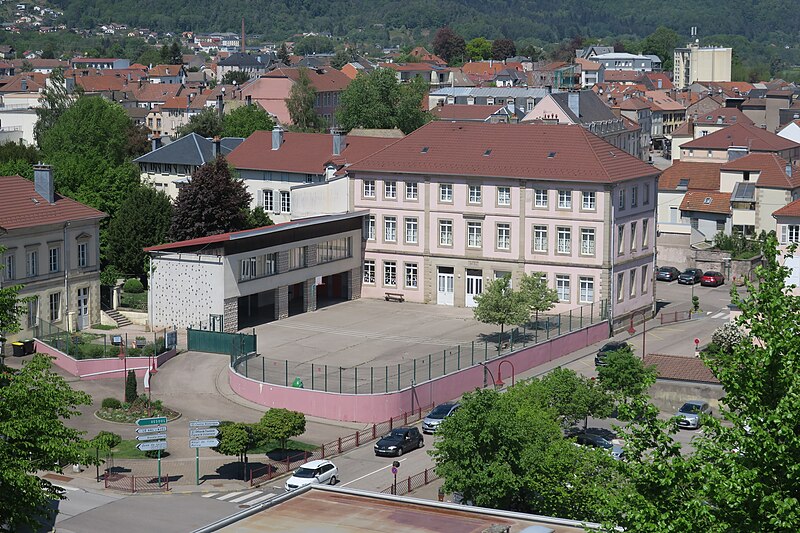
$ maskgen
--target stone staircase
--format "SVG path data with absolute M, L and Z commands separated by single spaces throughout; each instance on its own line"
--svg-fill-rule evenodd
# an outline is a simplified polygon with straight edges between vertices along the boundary
M 118 327 L 122 327 L 131 325 L 132 323 L 128 318 L 123 315 L 118 311 L 113 309 L 107 309 L 102 311 L 113 320 L 114 320 Z

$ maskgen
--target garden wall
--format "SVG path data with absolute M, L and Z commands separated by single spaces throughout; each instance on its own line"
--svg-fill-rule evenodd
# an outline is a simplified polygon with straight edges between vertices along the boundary
M 85 380 L 120 378 L 124 376 L 126 370 L 134 370 L 138 378 L 143 376 L 152 360 L 150 357 L 128 357 L 124 360 L 117 357 L 94 359 L 76 359 L 36 339 L 35 344 L 37 352 L 46 354 L 53 358 L 54 364 L 71 375 Z M 177 349 L 172 349 L 156 356 L 156 367 L 159 367 L 177 354 Z

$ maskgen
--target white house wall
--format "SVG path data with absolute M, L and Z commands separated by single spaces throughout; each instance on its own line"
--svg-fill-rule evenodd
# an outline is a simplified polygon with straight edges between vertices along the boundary
M 170 326 L 185 327 L 192 325 L 198 326 L 200 322 L 207 323 L 210 315 L 222 315 L 224 306 L 223 260 L 220 256 L 189 254 L 165 254 L 154 259 L 149 302 L 151 308 L 153 328 Z
M 347 212 L 349 205 L 349 184 L 346 176 L 317 184 L 307 184 L 295 186 L 291 189 L 292 218 L 296 219 L 327 214 L 337 214 Z

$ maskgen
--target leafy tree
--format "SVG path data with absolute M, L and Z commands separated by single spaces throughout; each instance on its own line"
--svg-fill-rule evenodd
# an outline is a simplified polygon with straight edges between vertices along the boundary
M 248 452 L 259 444 L 260 440 L 258 433 L 252 424 L 240 423 L 233 423 L 226 421 L 219 425 L 219 445 L 213 449 L 218 453 L 224 455 L 237 456 L 238 460 L 243 463 L 243 474 L 242 479 L 247 479 L 247 474 Z
M 294 53 L 300 55 L 312 55 L 320 53 L 329 53 L 334 51 L 335 43 L 331 38 L 318 35 L 311 35 L 303 38 L 297 41 L 294 46 Z
M 224 75 L 220 83 L 224 85 L 235 84 L 241 85 L 245 83 L 251 79 L 250 75 L 247 72 L 239 70 L 228 70 Z
M 298 79 L 292 86 L 290 90 L 289 97 L 285 101 L 293 125 L 300 131 L 316 131 L 322 128 L 323 124 L 321 119 L 317 114 L 315 110 L 316 94 L 316 89 L 311 82 L 307 68 L 301 67 L 299 70 L 299 75 Z
M 58 119 L 72 103 L 75 98 L 67 91 L 66 82 L 62 69 L 55 69 L 51 74 L 48 82 L 40 97 L 40 105 L 36 109 L 37 121 L 34 127 L 34 137 L 38 145 L 41 146 L 44 135 L 48 131 L 53 127 Z
M 584 421 L 584 428 L 588 427 L 588 417 L 604 418 L 610 415 L 614 409 L 611 398 L 594 380 L 578 375 L 574 370 L 558 367 L 539 380 L 545 402 L 544 405 L 552 410 L 563 427 L 570 427 L 580 421 Z
M 30 145 L 20 144 L 12 142 L 7 142 L 0 145 L 0 175 L 19 175 L 31 180 L 33 179 L 33 165 L 42 160 L 42 156 L 36 146 Z
M 277 59 L 284 63 L 284 64 L 289 65 L 290 63 L 290 58 L 288 50 L 285 42 L 281 44 L 281 45 L 277 53 Z
M 513 290 L 510 285 L 510 275 L 500 278 L 496 279 L 487 284 L 483 293 L 475 297 L 476 306 L 473 310 L 475 319 L 481 322 L 500 326 L 500 338 L 502 339 L 505 324 L 519 324 L 529 319 L 529 307 L 521 292 Z
M 601 386 L 625 403 L 632 398 L 644 396 L 649 388 L 656 382 L 657 373 L 654 366 L 645 366 L 642 360 L 634 355 L 630 348 L 625 348 L 610 353 L 605 357 L 605 365 L 598 367 L 598 379 Z
M 0 529 L 8 531 L 39 530 L 42 522 L 53 519 L 55 511 L 50 504 L 51 500 L 64 499 L 64 490 L 36 474 L 42 471 L 59 471 L 64 464 L 95 464 L 95 459 L 88 451 L 87 443 L 81 437 L 82 432 L 65 425 L 64 421 L 80 414 L 76 406 L 91 404 L 91 399 L 86 393 L 73 390 L 63 378 L 51 371 L 51 363 L 46 355 L 37 354 L 19 370 L 0 366 L 0 434 L 2 438 L 0 449 L 0 515 Z
M 520 287 L 521 294 L 528 307 L 530 313 L 534 316 L 534 320 L 538 323 L 538 313 L 543 313 L 553 308 L 558 301 L 558 296 L 557 291 L 548 287 L 547 282 L 537 273 L 532 274 L 524 274 L 521 280 Z
M 161 57 L 160 57 L 162 64 L 175 65 L 182 65 L 183 63 L 182 53 L 180 45 L 177 41 L 173 41 L 171 45 L 164 44 L 161 50 Z
M 259 423 L 260 428 L 267 440 L 279 440 L 282 449 L 286 451 L 287 440 L 293 437 L 301 435 L 305 432 L 306 422 L 304 413 L 289 410 L 282 408 L 272 408 L 263 415 Z
M 127 141 L 125 151 L 125 157 L 131 160 L 143 155 L 149 151 L 150 147 L 149 137 L 150 131 L 144 124 L 138 124 L 132 123 L 127 133 Z
M 501 38 L 493 41 L 491 51 L 491 57 L 496 60 L 504 60 L 510 57 L 516 56 L 517 51 L 516 46 L 513 40 L 505 38 Z
M 404 134 L 408 134 L 432 120 L 432 115 L 423 104 L 428 92 L 428 83 L 422 78 L 418 76 L 411 81 L 400 86 L 399 95 L 399 99 L 396 108 L 396 127 L 400 129 Z
M 178 241 L 239 230 L 247 229 L 249 206 L 252 199 L 243 181 L 233 176 L 231 169 L 224 157 L 220 156 L 214 160 L 200 167 L 193 173 L 190 183 L 181 189 L 175 202 L 170 233 L 172 239 Z
M 274 223 L 266 212 L 261 206 L 255 208 L 249 212 L 248 223 L 248 228 L 256 228 L 268 226 L 272 225 Z
M 26 307 L 18 295 L 23 285 L 10 285 L 4 284 L 0 286 L 0 348 L 2 348 L 5 341 L 5 335 L 16 333 L 20 330 L 20 319 L 22 315 L 26 313 Z M 0 245 L 0 256 L 4 253 L 6 249 Z M 0 265 L 0 275 L 2 275 L 2 271 L 5 265 Z
M 126 377 L 125 390 L 125 402 L 131 404 L 136 401 L 138 397 L 137 384 L 137 379 L 134 370 L 129 370 Z
M 333 68 L 339 70 L 348 63 L 353 60 L 353 54 L 346 50 L 340 48 L 335 54 L 330 63 Z
M 449 63 L 455 60 L 462 59 L 466 54 L 466 44 L 464 38 L 451 29 L 448 25 L 438 29 L 433 39 L 432 44 L 434 53 Z
M 258 104 L 239 106 L 223 117 L 221 137 L 240 137 L 245 138 L 251 135 L 254 131 L 263 130 L 272 130 L 275 124 L 271 116 Z
M 731 353 L 735 347 L 743 342 L 745 338 L 745 336 L 737 324 L 731 322 L 727 322 L 713 332 L 712 337 L 712 343 L 725 353 Z
M 176 129 L 176 136 L 181 137 L 191 133 L 195 133 L 203 137 L 209 138 L 218 136 L 222 133 L 223 127 L 223 119 L 220 118 L 218 109 L 207 107 L 200 112 L 191 116 L 189 122 Z
M 147 274 L 147 256 L 142 248 L 161 244 L 167 241 L 172 217 L 172 208 L 169 198 L 163 191 L 159 191 L 147 186 L 137 186 L 130 193 L 128 198 L 121 206 L 109 224 L 107 236 L 107 258 L 123 275 L 144 279 Z
M 162 62 L 162 57 L 161 53 L 159 49 L 155 47 L 149 47 L 141 53 L 136 60 L 136 62 L 146 66 L 156 65 Z
M 520 55 L 530 58 L 534 62 L 539 60 L 542 55 L 542 49 L 532 44 L 524 46 L 519 50 Z
M 674 49 L 680 45 L 680 38 L 676 31 L 663 26 L 660 26 L 651 34 L 644 39 L 641 44 L 641 49 L 643 54 L 654 54 L 658 56 L 662 59 L 662 69 L 672 71 L 673 65 Z
M 139 181 L 139 169 L 127 158 L 129 135 L 132 124 L 124 110 L 120 105 L 98 97 L 82 95 L 60 116 L 52 127 L 46 131 L 41 142 L 41 149 L 44 160 L 53 166 L 56 188 L 59 192 L 97 209 L 113 215 Z
M 466 45 L 466 54 L 471 60 L 478 61 L 491 58 L 492 56 L 492 42 L 482 37 L 477 37 L 470 40 Z

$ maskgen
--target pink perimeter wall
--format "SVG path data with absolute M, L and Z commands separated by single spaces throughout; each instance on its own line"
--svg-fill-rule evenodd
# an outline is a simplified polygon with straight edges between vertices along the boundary
M 281 407 L 301 412 L 307 415 L 336 420 L 369 423 L 378 423 L 418 407 L 441 403 L 459 397 L 465 392 L 484 386 L 484 369 L 477 365 L 397 392 L 376 394 L 342 394 L 309 390 L 264 383 L 242 376 L 229 367 L 229 381 L 234 392 L 244 398 L 267 407 Z M 514 367 L 515 373 L 520 373 L 583 348 L 608 337 L 609 327 L 606 321 L 487 362 L 487 366 L 494 376 L 498 377 L 498 366 L 504 361 L 509 361 Z M 509 385 L 511 379 L 509 363 L 503 363 L 503 380 Z M 488 383 L 492 384 L 491 377 L 487 375 Z
M 77 360 L 62 352 L 37 340 L 35 342 L 36 351 L 51 356 L 55 365 L 72 375 L 86 380 L 119 378 L 124 376 L 126 365 L 128 370 L 134 370 L 138 377 L 143 377 L 152 359 L 145 357 L 129 357 L 126 362 L 117 357 L 111 358 Z M 177 351 L 173 349 L 159 355 L 156 359 L 157 368 L 176 355 Z

